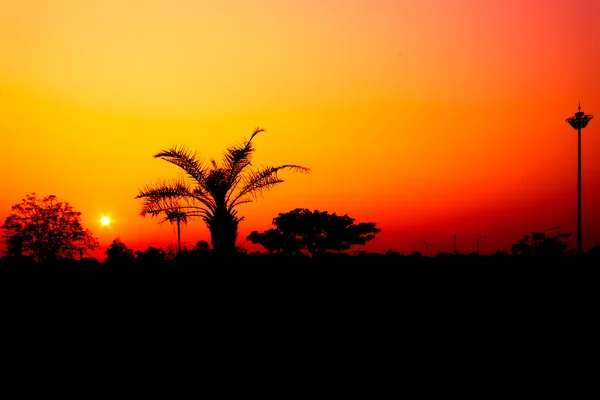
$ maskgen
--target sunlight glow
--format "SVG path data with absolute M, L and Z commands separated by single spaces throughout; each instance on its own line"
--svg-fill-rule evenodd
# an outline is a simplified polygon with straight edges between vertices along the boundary
M 106 226 L 110 224 L 110 222 L 111 222 L 109 217 L 105 216 L 100 219 L 101 224 Z

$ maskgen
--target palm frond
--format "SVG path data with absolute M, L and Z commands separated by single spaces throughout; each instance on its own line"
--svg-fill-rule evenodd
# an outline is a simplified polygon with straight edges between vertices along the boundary
M 143 200 L 140 215 L 144 216 L 149 215 L 154 217 L 164 213 L 177 212 L 185 212 L 189 217 L 200 216 L 214 211 L 214 205 L 210 202 L 210 198 L 203 197 L 202 193 L 191 187 L 184 182 L 175 180 L 176 181 L 163 181 L 153 185 L 146 185 L 134 198 Z M 199 202 L 203 206 L 198 206 Z
M 178 202 L 170 201 L 167 199 L 156 199 L 152 200 L 148 200 L 144 202 L 140 215 L 143 216 L 158 217 L 162 216 L 166 220 L 170 220 L 170 216 L 176 214 L 184 214 L 186 219 L 192 219 L 196 217 L 204 217 L 212 215 L 212 211 L 203 206 L 193 205 L 186 202 Z
M 249 139 L 240 144 L 235 145 L 228 148 L 225 154 L 223 163 L 224 167 L 229 173 L 228 180 L 230 187 L 239 174 L 246 168 L 251 165 L 252 154 L 255 150 L 252 141 L 257 134 L 266 130 L 264 129 L 256 127 Z
M 207 172 L 204 162 L 197 157 L 197 153 L 190 150 L 184 147 L 173 147 L 159 152 L 154 155 L 154 158 L 160 158 L 181 168 L 192 178 L 199 184 L 203 185 Z
M 237 194 L 231 201 L 229 207 L 232 208 L 241 203 L 252 202 L 247 196 L 252 196 L 256 199 L 264 190 L 268 190 L 280 183 L 285 182 L 277 176 L 280 170 L 289 169 L 295 172 L 300 172 L 309 173 L 311 169 L 297 165 L 289 164 L 275 167 L 268 167 L 254 172 L 245 177 L 243 185 Z
M 168 221 L 168 222 L 172 223 L 178 221 L 187 225 L 188 219 L 193 219 L 193 217 L 188 215 L 187 211 L 185 211 L 180 205 L 176 205 L 173 209 L 167 210 L 163 213 L 164 217 L 159 221 L 159 224 L 162 224 Z
M 185 197 L 193 194 L 192 188 L 184 182 L 180 180 L 169 181 L 165 180 L 152 185 L 145 185 L 134 198 L 137 199 L 144 199 L 148 200 L 165 198 L 169 199 Z

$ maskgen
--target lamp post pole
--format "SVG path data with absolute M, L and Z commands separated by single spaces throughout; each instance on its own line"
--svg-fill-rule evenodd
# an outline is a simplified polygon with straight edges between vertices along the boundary
M 477 243 L 477 255 L 481 254 L 480 253 L 480 239 L 484 239 L 487 237 L 485 236 L 480 236 L 479 238 L 478 236 Z
M 574 115 L 566 120 L 570 125 L 572 127 L 578 131 L 578 168 L 577 175 L 578 179 L 577 188 L 577 254 L 582 255 L 582 220 L 581 197 L 581 129 L 585 128 L 590 120 L 593 118 L 593 115 L 586 115 L 581 111 L 581 107 L 579 103 L 578 110 Z
M 424 241 L 425 247 L 425 257 L 429 256 L 428 255 L 428 245 L 427 241 Z

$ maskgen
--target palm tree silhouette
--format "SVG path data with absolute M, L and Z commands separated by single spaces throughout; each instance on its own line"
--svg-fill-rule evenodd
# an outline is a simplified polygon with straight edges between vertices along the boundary
M 255 150 L 252 141 L 264 129 L 256 128 L 248 140 L 228 148 L 220 165 L 213 158 L 207 164 L 194 153 L 184 147 L 173 147 L 155 154 L 153 158 L 160 158 L 181 168 L 189 178 L 189 183 L 182 179 L 158 182 L 154 185 L 148 185 L 141 189 L 135 199 L 143 199 L 142 216 L 175 215 L 182 212 L 186 218 L 201 217 L 209 229 L 214 252 L 220 254 L 235 254 L 235 244 L 239 222 L 243 220 L 244 216 L 239 216 L 236 208 L 241 204 L 256 201 L 257 195 L 283 182 L 278 175 L 279 170 L 287 169 L 309 173 L 310 169 L 299 165 L 287 164 L 274 167 L 265 167 L 252 171 L 251 157 Z
M 185 225 L 187 222 L 187 215 L 185 212 L 178 210 L 167 210 L 165 218 L 160 223 L 168 221 L 171 223 L 175 222 L 177 229 L 177 251 L 180 252 L 181 250 L 181 225 L 182 221 Z

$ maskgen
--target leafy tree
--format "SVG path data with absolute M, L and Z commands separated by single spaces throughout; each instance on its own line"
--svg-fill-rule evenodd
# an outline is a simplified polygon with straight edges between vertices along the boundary
M 105 252 L 107 257 L 106 262 L 111 263 L 120 264 L 130 262 L 134 260 L 134 255 L 133 250 L 127 247 L 125 243 L 122 242 L 120 238 L 115 238 L 108 247 Z
M 5 230 L 4 237 L 10 252 L 15 254 L 25 252 L 33 256 L 36 261 L 45 262 L 62 258 L 73 258 L 76 254 L 81 257 L 88 251 L 92 251 L 99 246 L 98 241 L 89 230 L 84 228 L 81 223 L 81 213 L 73 210 L 72 206 L 67 201 L 60 201 L 52 194 L 41 199 L 37 199 L 35 192 L 27 195 L 21 202 L 12 206 L 12 211 L 0 228 Z
M 295 254 L 301 251 L 308 251 L 312 256 L 329 251 L 342 251 L 350 249 L 352 245 L 363 245 L 375 238 L 375 234 L 381 231 L 374 222 L 365 222 L 354 224 L 354 219 L 346 215 L 340 216 L 316 210 L 312 212 L 307 209 L 298 208 L 286 213 L 281 213 L 272 220 L 277 229 L 270 229 L 262 233 L 253 230 L 246 239 L 253 243 L 261 245 L 270 253 Z
M 210 231 L 213 250 L 219 254 L 230 254 L 236 251 L 235 243 L 238 235 L 238 225 L 244 218 L 237 213 L 237 207 L 242 204 L 251 202 L 256 199 L 257 195 L 283 182 L 277 173 L 281 170 L 289 169 L 295 171 L 310 172 L 308 168 L 297 165 L 287 164 L 274 167 L 264 167 L 256 170 L 252 169 L 251 159 L 255 150 L 252 141 L 263 129 L 256 128 L 249 139 L 240 144 L 228 147 L 220 164 L 213 159 L 208 163 L 184 147 L 175 147 L 161 151 L 153 156 L 173 164 L 182 169 L 189 178 L 189 183 L 182 179 L 160 182 L 154 185 L 148 185 L 141 189 L 135 198 L 143 200 L 141 215 L 154 217 L 172 211 L 184 212 L 187 218 L 201 217 Z
M 549 236 L 542 232 L 533 232 L 526 235 L 511 246 L 511 254 L 529 257 L 549 257 L 564 256 L 574 252 L 569 247 L 568 243 L 563 239 L 567 239 L 572 236 L 572 233 L 559 233 Z

